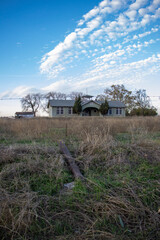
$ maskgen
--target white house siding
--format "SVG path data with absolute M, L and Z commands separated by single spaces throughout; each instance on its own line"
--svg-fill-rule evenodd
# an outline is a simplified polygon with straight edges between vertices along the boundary
M 106 116 L 117 117 L 125 117 L 125 108 L 121 108 L 122 111 L 121 114 L 117 114 L 116 111 L 117 108 L 111 108 L 112 110 L 112 114 L 109 114 L 109 111 Z
M 50 105 L 49 107 L 49 117 L 53 117 L 52 110 L 53 109 Z
M 69 111 L 69 107 L 63 107 L 63 114 L 59 113 L 61 114 L 57 114 L 57 107 L 52 107 L 52 117 L 66 117 L 73 116 L 73 114 L 69 114 L 68 111 Z
M 66 107 L 63 107 L 63 114 L 57 114 L 57 107 L 49 107 L 49 117 L 68 117 L 76 115 L 74 114 L 68 114 L 68 109 L 70 108 Z M 106 113 L 106 116 L 111 117 L 125 117 L 125 108 L 122 108 L 122 114 L 116 114 L 116 108 L 111 108 L 112 110 L 112 114 L 109 114 L 109 111 L 107 115 Z M 91 116 L 102 116 L 101 113 L 98 112 L 98 109 L 96 113 L 95 111 L 94 113 L 94 109 L 91 109 Z M 90 104 L 86 104 L 84 109 L 88 107 L 92 107 L 88 105 Z M 95 108 L 95 104 L 94 106 L 91 106 Z M 98 106 L 96 107 L 98 108 Z

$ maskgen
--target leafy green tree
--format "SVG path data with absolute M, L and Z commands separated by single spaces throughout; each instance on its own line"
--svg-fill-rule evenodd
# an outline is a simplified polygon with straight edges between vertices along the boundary
M 106 88 L 104 92 L 105 94 L 105 98 L 108 100 L 117 100 L 123 102 L 125 105 L 127 110 L 129 111 L 134 107 L 135 97 L 133 93 L 132 92 L 132 91 L 127 90 L 123 84 L 121 85 L 117 84 L 119 85 L 113 85 L 109 88 Z
M 100 108 L 99 109 L 100 112 L 103 116 L 108 113 L 109 105 L 108 106 L 108 102 L 106 99 L 105 102 L 101 104 Z
M 75 98 L 75 102 L 73 108 L 73 113 L 80 114 L 82 110 L 81 100 L 81 96 L 79 94 L 79 96 Z

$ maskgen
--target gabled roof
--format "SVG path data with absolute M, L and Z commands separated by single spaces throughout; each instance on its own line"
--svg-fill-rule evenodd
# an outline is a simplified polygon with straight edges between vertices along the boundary
M 75 100 L 49 100 L 49 105 L 52 107 L 73 107 L 75 102 Z
M 87 100 L 89 101 L 84 101 L 82 102 L 82 106 L 91 102 L 93 102 L 99 105 L 100 105 L 102 104 L 97 101 L 93 100 Z
M 48 106 L 55 107 L 73 107 L 75 102 L 75 100 L 49 100 L 49 102 Z M 108 101 L 109 107 L 112 108 L 117 108 L 117 107 L 121 108 L 125 108 L 125 104 L 119 101 Z M 82 102 L 82 106 L 90 102 L 94 102 L 98 104 L 98 105 L 102 105 L 100 104 L 104 103 L 104 101 L 100 101 L 88 100 L 89 101 L 84 101 Z

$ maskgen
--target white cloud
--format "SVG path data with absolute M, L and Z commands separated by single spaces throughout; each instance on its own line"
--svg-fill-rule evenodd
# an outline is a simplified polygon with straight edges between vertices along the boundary
M 100 1 L 100 5 L 99 3 L 100 8 L 103 8 L 107 6 L 108 4 L 109 6 L 110 1 L 109 0 L 105 0 L 101 2 Z
M 58 81 L 57 81 L 51 84 L 50 85 L 43 88 L 42 89 L 42 90 L 47 92 L 52 91 L 56 91 L 67 92 L 65 91 L 69 90 L 70 84 L 69 86 L 69 81 L 65 80 L 60 80 Z
M 93 44 L 95 39 L 101 35 L 102 35 L 103 31 L 102 29 L 97 29 L 99 30 L 94 31 L 94 33 L 90 35 L 90 39 L 92 45 Z
M 142 16 L 143 16 L 149 11 L 145 8 L 140 8 L 138 11 L 138 13 Z
M 104 46 L 111 41 L 115 41 L 119 38 L 123 38 L 128 35 L 128 34 L 146 26 L 146 25 L 160 17 L 159 0 L 153 0 L 150 4 L 150 1 L 144 0 L 137 0 L 133 2 L 129 6 L 128 1 L 122 0 L 103 0 L 95 7 L 83 16 L 79 22 L 76 29 L 71 33 L 67 35 L 63 42 L 59 43 L 53 50 L 45 54 L 42 59 L 40 69 L 42 73 L 47 73 L 50 77 L 55 78 L 57 77 L 59 73 L 67 69 L 68 68 L 69 63 L 71 67 L 71 62 L 75 59 L 80 59 L 80 55 L 85 52 L 89 52 L 87 50 L 91 45 L 96 47 L 100 47 L 107 50 L 107 46 Z M 155 30 L 151 30 L 144 33 L 134 35 L 133 40 L 144 37 L 151 34 Z M 116 11 L 117 13 L 116 17 L 111 21 L 105 21 L 107 15 Z M 86 54 L 88 58 L 95 56 L 95 53 L 91 53 L 90 55 Z M 130 42 L 130 38 L 124 40 L 124 43 Z M 122 11 L 118 12 L 120 8 Z M 151 15 L 151 8 L 153 13 Z M 136 49 L 140 49 L 140 46 Z M 154 12 L 153 10 L 154 5 Z
M 130 19 L 131 20 L 133 21 L 135 18 L 137 14 L 137 11 L 135 10 L 130 10 L 126 12 L 126 14 Z
M 125 4 L 127 2 L 124 0 L 111 0 L 113 1 L 108 0 L 104 0 L 99 3 L 98 7 L 94 7 L 94 8 L 84 15 L 83 16 L 81 20 L 79 21 L 78 26 L 81 26 L 86 22 L 92 18 L 97 16 L 99 14 L 112 13 L 112 12 L 117 10 L 121 8 L 121 6 Z
M 17 87 L 11 91 L 7 91 L 0 93 L 0 98 L 15 98 L 24 97 L 27 93 L 32 92 L 33 92 L 34 88 L 25 86 L 19 86 Z
M 157 7 L 160 6 L 160 0 L 153 0 L 152 4 L 148 7 L 148 9 L 150 12 L 154 12 Z
M 135 82 L 145 81 L 145 77 L 151 75 L 153 76 L 156 72 L 160 72 L 160 58 L 159 53 L 157 56 L 153 55 L 150 57 L 142 60 L 129 63 L 119 64 L 115 65 L 115 63 L 110 65 L 109 66 L 108 62 L 103 62 L 103 64 L 101 65 L 95 65 L 92 70 L 88 71 L 85 75 L 85 79 L 78 83 L 79 84 L 83 84 L 83 85 L 87 84 L 87 86 L 90 86 L 90 84 L 95 85 L 97 80 L 102 86 L 111 85 L 112 83 L 116 83 L 120 82 L 124 84 L 129 84 L 133 85 L 137 83 Z
M 146 32 L 141 34 L 139 34 L 140 39 L 141 38 L 151 34 L 151 31 Z
M 84 18 L 80 20 L 78 24 L 78 26 L 80 26 L 84 24 L 84 22 L 85 22 L 93 17 L 94 17 L 99 13 L 99 9 L 100 8 L 96 7 L 95 8 L 91 10 L 86 14 L 82 17 Z
M 132 4 L 130 5 L 130 9 L 138 10 L 139 9 L 148 3 L 148 0 L 137 0 Z
M 125 26 L 125 28 L 127 24 L 128 26 L 128 21 L 126 17 L 127 16 L 125 16 L 122 14 L 120 14 L 118 18 L 118 24 L 121 26 Z
M 126 1 L 116 0 L 112 0 L 110 3 L 111 7 L 115 10 L 120 9 L 122 6 Z
M 145 14 L 143 17 L 142 22 L 141 20 L 141 25 L 144 26 L 149 23 L 152 19 L 152 16 L 148 14 Z
M 42 58 L 42 62 L 40 68 L 42 73 L 47 72 L 49 73 L 51 71 L 53 64 L 54 64 L 58 61 L 61 56 L 62 53 L 67 50 L 71 48 L 73 44 L 73 42 L 77 37 L 77 36 L 76 32 L 72 32 L 66 37 L 63 43 L 59 43 L 53 50 L 48 53 Z M 58 69 L 61 70 L 59 69 L 63 70 L 63 67 L 62 67 Z

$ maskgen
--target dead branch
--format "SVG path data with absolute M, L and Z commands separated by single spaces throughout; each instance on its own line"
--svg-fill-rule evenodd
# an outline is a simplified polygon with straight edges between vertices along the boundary
M 74 158 L 71 155 L 68 149 L 63 141 L 61 141 L 59 142 L 60 150 L 64 155 L 64 157 L 65 157 L 70 168 L 76 180 L 77 179 L 83 179 L 83 176 L 80 171 L 79 168 L 75 162 Z

